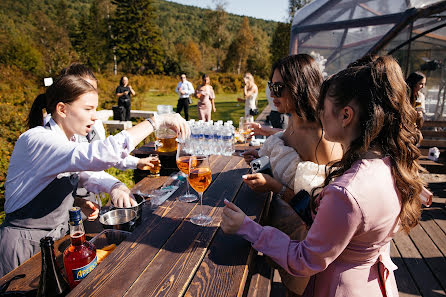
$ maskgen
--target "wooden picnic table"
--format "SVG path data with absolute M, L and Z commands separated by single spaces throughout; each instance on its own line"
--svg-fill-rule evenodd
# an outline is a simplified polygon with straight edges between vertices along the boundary
M 213 222 L 207 226 L 198 226 L 191 223 L 188 219 L 199 212 L 199 204 L 179 202 L 176 198 L 184 193 L 186 188 L 184 183 L 167 201 L 152 211 L 149 202 L 144 205 L 142 223 L 122 243 L 75 288 L 70 292 L 69 296 L 241 296 L 244 292 L 249 273 L 249 263 L 257 255 L 248 242 L 237 236 L 224 234 L 219 227 L 225 199 L 233 201 L 252 218 L 258 221 L 264 213 L 269 201 L 270 194 L 254 194 L 243 182 L 241 176 L 250 170 L 243 159 L 237 156 L 211 156 L 212 183 L 204 194 L 203 212 L 212 216 Z M 40 253 L 39 253 L 0 280 L 0 285 L 15 275 L 25 273 L 28 277 L 12 282 L 8 290 L 29 290 L 37 288 L 39 282 L 40 266 Z M 146 192 L 162 185 L 167 177 L 154 178 L 146 177 L 136 184 L 132 191 Z M 56 242 L 56 254 L 60 253 L 59 246 L 66 238 Z

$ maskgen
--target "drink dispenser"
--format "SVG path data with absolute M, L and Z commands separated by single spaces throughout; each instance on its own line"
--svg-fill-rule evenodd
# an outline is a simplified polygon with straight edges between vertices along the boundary
M 177 145 L 176 139 L 177 137 L 176 132 L 168 128 L 160 128 L 155 131 L 156 142 L 155 140 L 155 149 L 159 152 L 172 152 L 176 151 Z M 173 107 L 170 105 L 158 105 L 157 110 L 158 114 L 164 114 L 173 113 Z

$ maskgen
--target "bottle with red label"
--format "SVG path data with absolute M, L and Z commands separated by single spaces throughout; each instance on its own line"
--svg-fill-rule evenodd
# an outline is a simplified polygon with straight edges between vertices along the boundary
M 64 265 L 69 285 L 73 288 L 94 269 L 97 265 L 96 249 L 94 245 L 88 241 L 86 241 L 84 228 L 81 217 L 81 211 L 79 207 L 75 207 L 69 210 L 70 237 L 71 245 L 64 250 L 63 259 Z

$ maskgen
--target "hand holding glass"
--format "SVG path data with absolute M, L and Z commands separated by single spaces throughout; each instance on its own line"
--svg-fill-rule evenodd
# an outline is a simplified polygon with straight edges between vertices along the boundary
M 189 160 L 189 177 L 188 177 L 190 185 L 198 192 L 200 200 L 200 210 L 199 214 L 191 218 L 191 222 L 197 225 L 201 225 L 202 226 L 210 224 L 212 221 L 211 217 L 203 214 L 202 211 L 203 205 L 202 207 L 203 192 L 207 189 L 210 184 L 212 180 L 212 175 L 210 167 L 209 160 L 207 156 L 191 156 Z

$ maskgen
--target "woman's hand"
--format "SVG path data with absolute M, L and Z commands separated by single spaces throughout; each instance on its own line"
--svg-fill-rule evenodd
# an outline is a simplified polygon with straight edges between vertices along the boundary
M 267 174 L 259 173 L 255 173 L 253 174 L 247 174 L 242 176 L 243 180 L 253 191 L 258 192 L 267 192 L 271 191 L 277 193 L 275 192 L 279 192 L 282 187 L 282 184 L 278 181 L 269 175 Z
M 151 157 L 147 157 L 145 158 L 141 158 L 139 159 L 137 164 L 137 168 L 141 170 L 149 170 L 154 167 L 154 164 L 152 162 L 157 158 Z
M 244 212 L 234 204 L 225 199 L 224 202 L 226 206 L 224 207 L 222 215 L 222 220 L 220 226 L 225 233 L 229 234 L 233 234 L 237 232 L 239 230 L 243 223 L 245 216 L 246 216 Z
M 254 134 L 254 135 L 258 135 L 269 136 L 281 131 L 282 131 L 282 129 L 269 127 L 267 126 L 263 126 L 259 123 L 254 122 L 249 124 L 250 128 L 253 130 Z
M 96 203 L 85 199 L 79 199 L 80 201 L 79 206 L 84 214 L 87 216 L 87 220 L 89 221 L 93 221 L 98 217 L 99 213 L 100 206 Z
M 246 163 L 249 165 L 252 160 L 259 158 L 259 155 L 257 150 L 253 149 L 248 149 L 242 154 Z
M 190 134 L 190 129 L 188 123 L 177 113 L 173 114 L 165 114 L 159 115 L 156 119 L 156 127 L 165 126 L 177 132 L 177 133 L 182 139 L 186 139 Z
M 217 111 L 214 105 L 212 108 L 214 113 Z
M 113 205 L 120 208 L 125 207 L 130 207 L 138 205 L 130 190 L 129 188 L 122 183 L 118 183 L 113 186 L 111 191 L 109 194 Z

